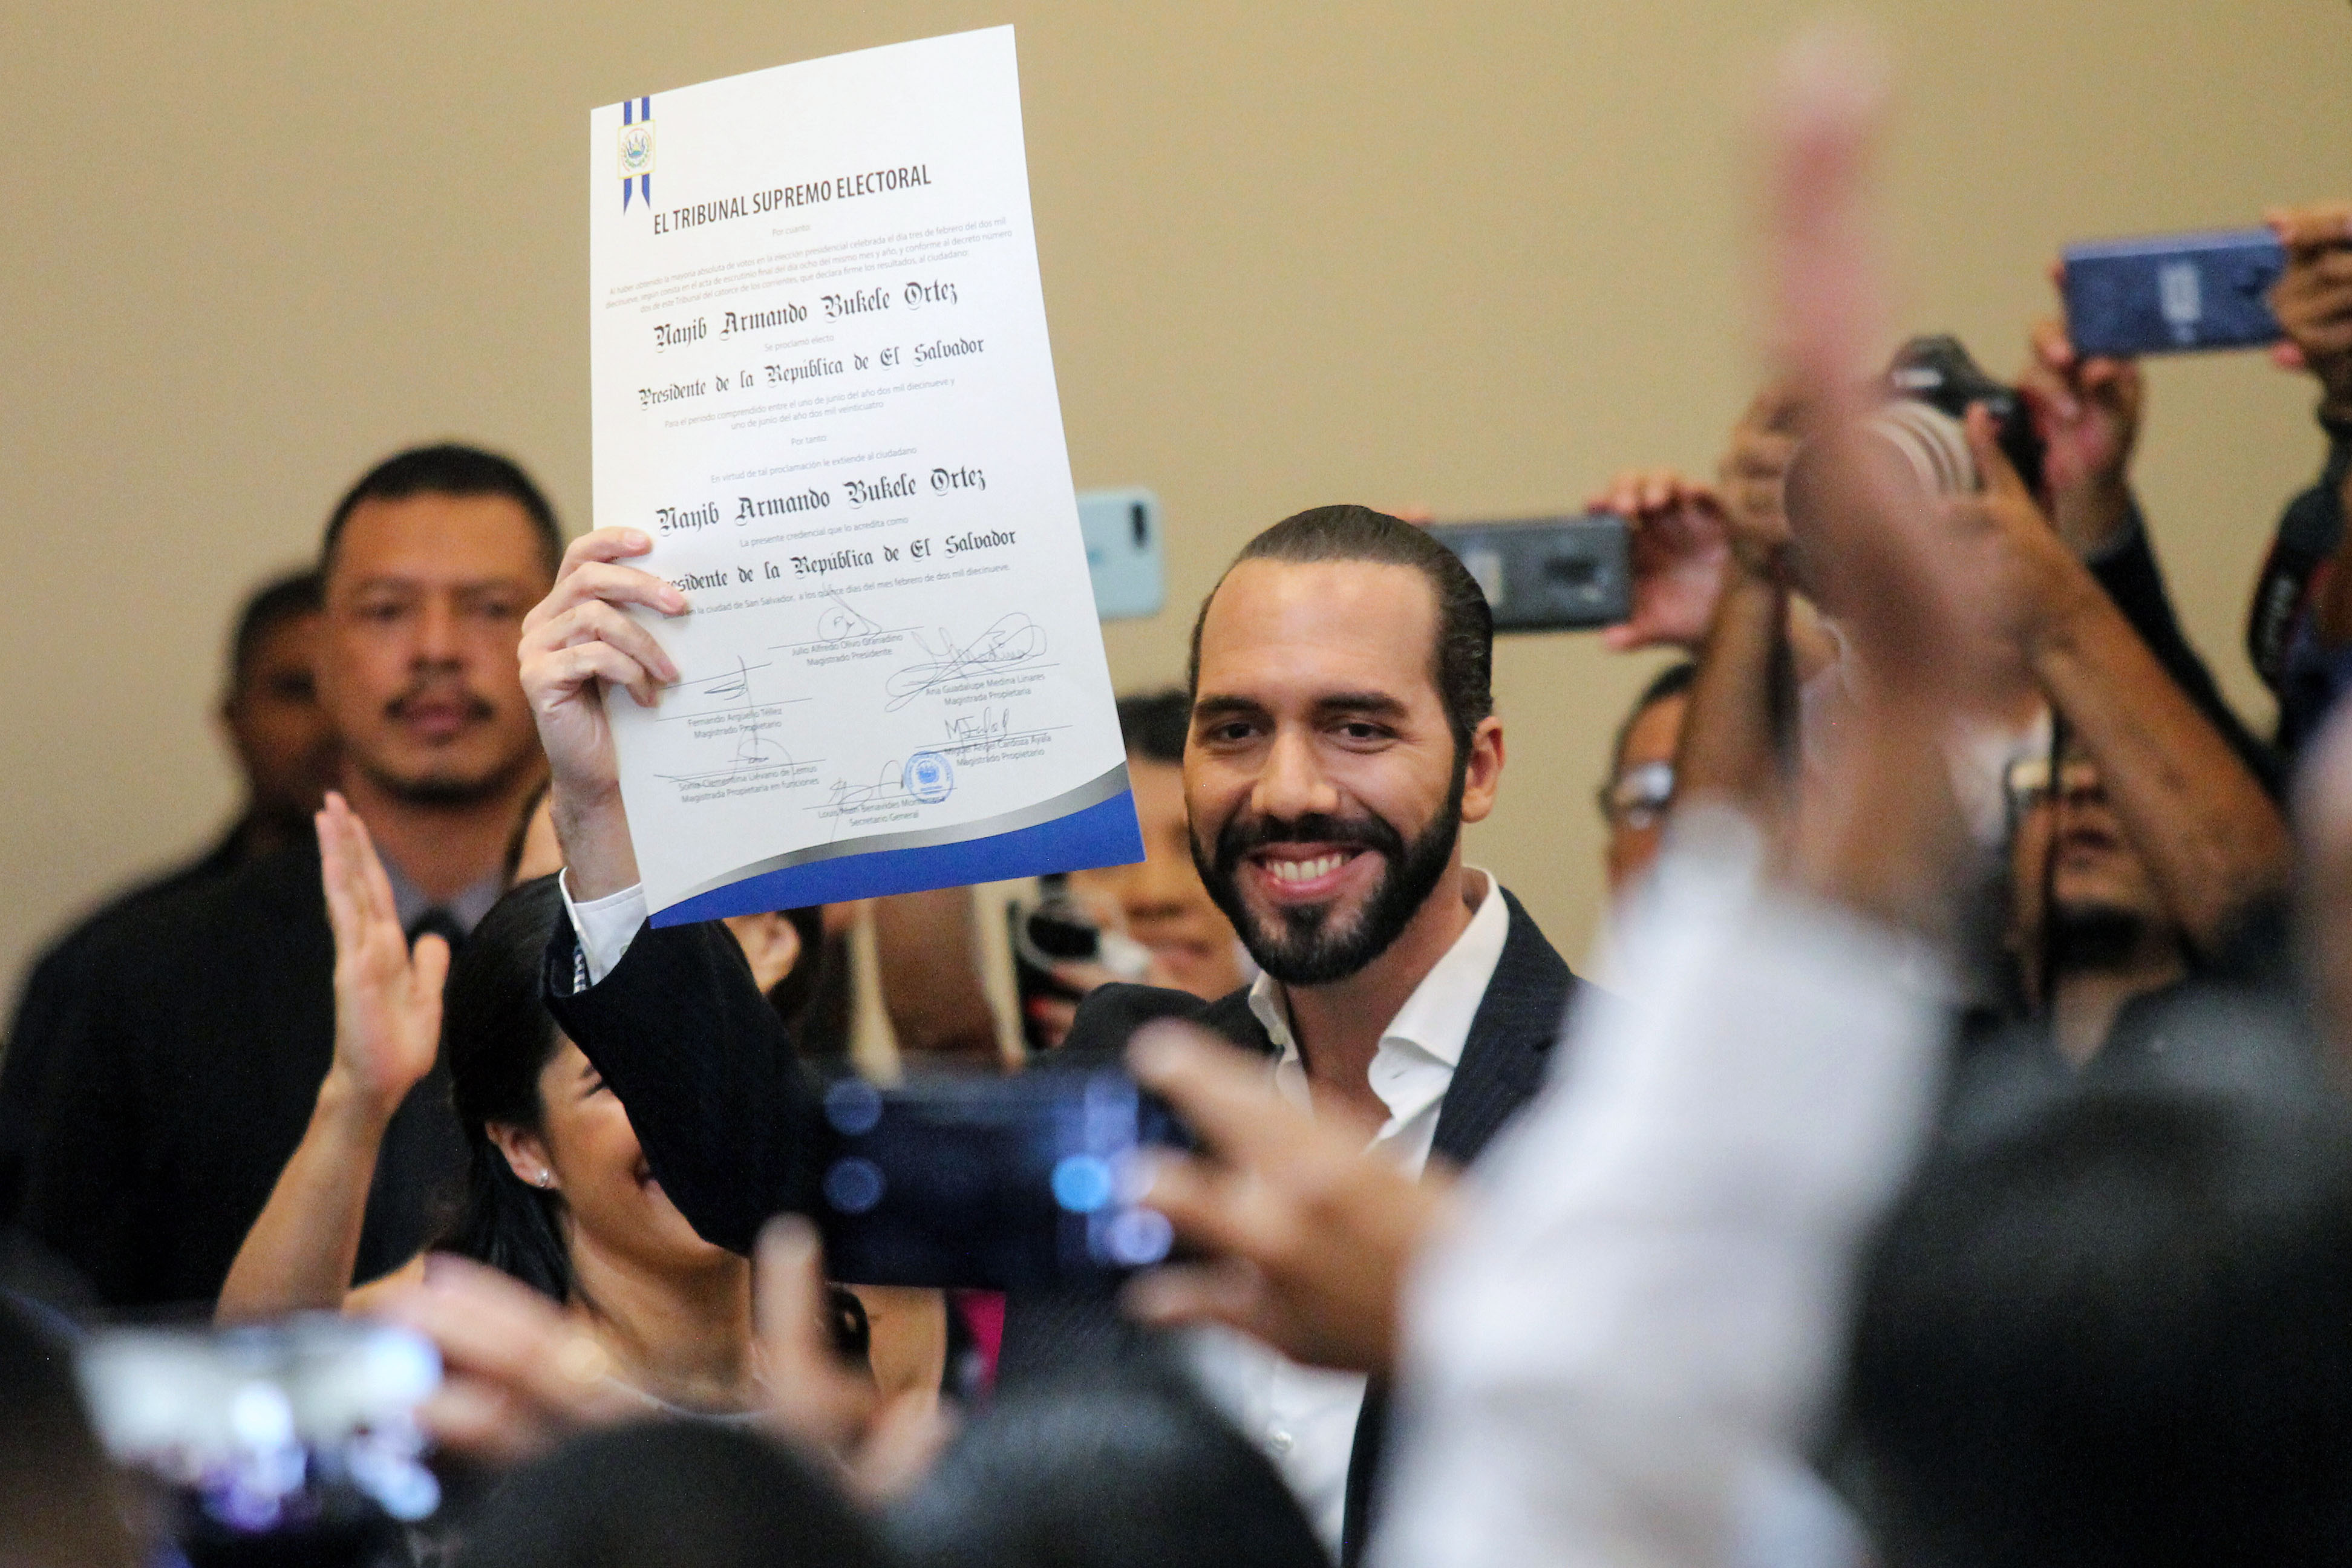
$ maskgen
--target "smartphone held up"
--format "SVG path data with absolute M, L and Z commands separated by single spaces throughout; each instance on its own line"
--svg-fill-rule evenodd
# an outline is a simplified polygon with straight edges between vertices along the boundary
M 1174 1238 L 1167 1219 L 1141 1204 L 1152 1147 L 1182 1147 L 1188 1138 L 1171 1111 L 1118 1068 L 1054 1066 L 1007 1078 L 943 1076 L 886 1089 L 849 1077 L 829 1086 L 823 1103 L 831 1142 L 824 1163 L 818 1222 L 831 1276 L 856 1284 L 1101 1291 L 1168 1257 Z
M 1428 531 L 1457 555 L 1486 597 L 1497 632 L 1596 629 L 1626 621 L 1632 612 L 1632 555 L 1630 529 L 1624 519 L 1605 512 L 1507 521 L 1432 524 Z
M 395 1325 L 323 1313 L 232 1327 L 109 1327 L 93 1331 L 78 1347 L 77 1372 L 97 1433 L 114 1461 L 153 1484 L 165 1499 L 166 1531 L 193 1564 L 269 1560 L 272 1550 L 304 1562 L 361 1561 L 404 1524 L 425 1519 L 441 1504 L 441 1487 L 423 1462 L 425 1442 L 414 1412 L 441 1383 L 441 1361 L 428 1342 Z
M 2063 283 L 2069 333 L 2076 349 L 2086 356 L 2119 357 L 2261 346 L 2279 340 L 2282 330 L 2267 301 L 2269 293 L 2286 268 L 2286 250 L 2270 228 L 2245 228 L 2108 240 L 2074 245 L 2064 250 Z

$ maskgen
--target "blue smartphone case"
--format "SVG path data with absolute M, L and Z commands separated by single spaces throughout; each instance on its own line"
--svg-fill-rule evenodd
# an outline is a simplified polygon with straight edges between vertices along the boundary
M 2282 335 L 2265 298 L 2286 267 L 2284 249 L 2270 229 L 2256 228 L 2158 236 L 2077 245 L 2065 249 L 2063 288 L 2069 332 L 2075 348 L 2084 354 L 2114 357 L 2246 347 L 2269 343 Z

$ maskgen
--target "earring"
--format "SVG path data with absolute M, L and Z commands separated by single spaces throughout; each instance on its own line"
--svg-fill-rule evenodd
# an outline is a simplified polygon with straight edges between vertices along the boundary
M 543 1169 L 538 1175 L 536 1179 L 536 1185 L 542 1189 L 548 1188 L 551 1183 L 551 1173 Z

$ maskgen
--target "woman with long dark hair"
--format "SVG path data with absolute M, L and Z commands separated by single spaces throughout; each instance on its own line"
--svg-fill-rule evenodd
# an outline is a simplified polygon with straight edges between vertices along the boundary
M 413 952 L 397 920 L 388 882 L 360 820 L 333 795 L 319 817 L 323 877 L 337 947 L 335 1054 L 304 1138 L 235 1260 L 217 1308 L 224 1320 L 303 1308 L 364 1308 L 385 1285 L 423 1277 L 426 1258 L 352 1290 L 350 1283 L 378 1146 L 392 1114 L 442 1052 L 469 1153 L 466 1189 L 438 1248 L 486 1262 L 554 1300 L 582 1320 L 611 1358 L 613 1376 L 656 1404 L 716 1412 L 760 1405 L 748 1261 L 699 1237 L 654 1181 L 624 1108 L 543 1006 L 541 965 L 564 909 L 554 875 L 520 883 L 482 919 L 453 965 L 439 937 L 419 936 Z M 898 1345 L 876 1361 L 937 1387 L 940 1352 Z M 920 1314 L 877 1313 L 877 1332 L 925 1334 Z

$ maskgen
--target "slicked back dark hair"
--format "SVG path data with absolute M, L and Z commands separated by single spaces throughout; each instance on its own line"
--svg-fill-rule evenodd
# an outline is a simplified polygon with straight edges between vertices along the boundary
M 436 1552 L 436 1559 L 464 1568 L 877 1568 L 891 1561 L 868 1521 L 816 1462 L 751 1430 L 696 1419 L 643 1420 L 583 1435 L 500 1479 L 457 1536 L 455 1553 Z
M 331 574 L 337 546 L 352 510 L 367 500 L 399 500 L 419 494 L 503 496 L 520 506 L 534 527 L 545 567 L 551 579 L 560 566 L 564 547 L 561 527 L 546 497 L 523 469 L 507 457 L 463 444 L 442 443 L 407 449 L 378 464 L 352 486 L 332 511 L 322 538 L 319 569 L 322 577 Z
M 1457 557 L 1423 529 L 1359 504 L 1324 506 L 1297 513 L 1263 531 L 1244 546 L 1227 571 L 1252 559 L 1297 563 L 1357 561 L 1409 567 L 1420 573 L 1432 589 L 1437 610 L 1437 628 L 1431 667 L 1460 760 L 1466 757 L 1475 727 L 1493 713 L 1492 683 L 1493 615 L 1477 584 Z M 1202 632 L 1215 589 L 1203 602 L 1192 629 L 1188 670 L 1188 696 L 1198 698 Z

